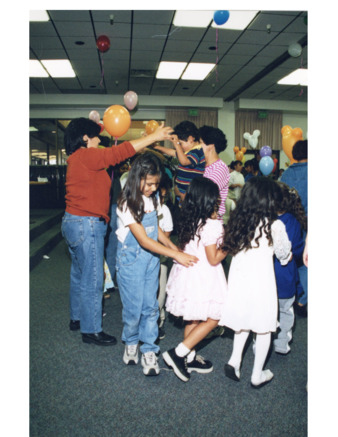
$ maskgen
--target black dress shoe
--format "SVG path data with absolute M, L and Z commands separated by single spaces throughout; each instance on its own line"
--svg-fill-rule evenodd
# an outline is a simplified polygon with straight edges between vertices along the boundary
M 80 321 L 78 320 L 70 320 L 69 327 L 71 331 L 75 331 L 80 329 Z
M 116 338 L 101 331 L 102 332 L 90 334 L 82 334 L 82 338 L 83 342 L 88 343 L 92 343 L 97 345 L 106 346 L 115 345 L 117 342 Z

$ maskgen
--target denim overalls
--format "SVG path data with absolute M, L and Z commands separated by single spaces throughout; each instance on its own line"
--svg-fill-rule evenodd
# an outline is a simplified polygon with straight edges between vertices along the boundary
M 158 337 L 158 323 L 159 310 L 157 298 L 160 262 L 159 256 L 142 248 L 130 230 L 124 242 L 118 242 L 116 272 L 120 295 L 123 307 L 122 312 L 123 329 L 122 334 L 122 340 L 127 345 L 134 345 L 141 341 L 140 352 L 145 353 L 151 351 L 157 353 L 160 347 L 154 343 Z M 155 210 L 149 213 L 145 213 L 142 220 L 142 224 L 148 236 L 157 242 L 158 232 L 158 226 L 157 211 Z

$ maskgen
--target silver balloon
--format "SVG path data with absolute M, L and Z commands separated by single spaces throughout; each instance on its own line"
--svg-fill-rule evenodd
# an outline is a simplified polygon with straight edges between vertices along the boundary
M 293 57 L 298 57 L 300 56 L 302 52 L 302 48 L 300 44 L 296 43 L 291 43 L 288 49 L 288 53 Z

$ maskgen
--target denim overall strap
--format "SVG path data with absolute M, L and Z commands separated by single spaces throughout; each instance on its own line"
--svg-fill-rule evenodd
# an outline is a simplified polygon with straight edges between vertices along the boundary
M 159 314 L 157 297 L 159 276 L 159 256 L 141 247 L 130 230 L 125 240 L 123 243 L 119 242 L 118 246 L 116 267 L 118 284 L 123 308 L 122 313 L 123 326 L 122 339 L 126 345 L 133 345 L 142 342 L 140 349 L 142 353 L 150 351 L 159 352 L 159 346 L 155 344 L 158 336 L 158 327 L 157 323 Z M 144 215 L 142 224 L 149 238 L 157 240 L 158 232 L 158 227 L 157 212 L 153 211 Z

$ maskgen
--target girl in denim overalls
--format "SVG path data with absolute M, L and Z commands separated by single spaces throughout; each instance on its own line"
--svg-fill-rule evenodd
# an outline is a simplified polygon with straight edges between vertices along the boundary
M 168 239 L 158 225 L 157 210 L 159 203 L 156 194 L 162 174 L 161 163 L 153 153 L 149 152 L 141 155 L 135 160 L 129 173 L 127 181 L 118 201 L 117 215 L 118 219 L 118 228 L 117 232 L 118 240 L 117 259 L 116 266 L 117 278 L 122 304 L 122 318 L 123 324 L 122 339 L 125 343 L 125 349 L 123 357 L 124 364 L 137 364 L 139 360 L 138 354 L 139 342 L 142 355 L 141 361 L 145 376 L 158 375 L 160 370 L 157 359 L 160 347 L 154 343 L 158 337 L 158 322 L 159 311 L 157 297 L 160 264 L 159 255 L 169 256 L 184 266 L 188 267 L 198 261 L 196 257 L 179 251 L 177 247 Z

